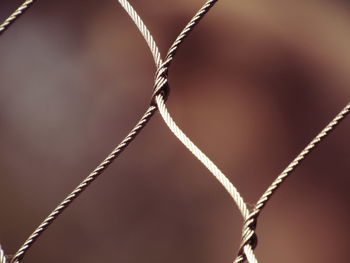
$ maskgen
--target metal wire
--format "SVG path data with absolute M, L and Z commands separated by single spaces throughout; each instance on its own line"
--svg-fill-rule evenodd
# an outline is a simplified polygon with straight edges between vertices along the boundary
M 113 151 L 89 174 L 66 198 L 43 220 L 17 251 L 11 261 L 11 263 L 19 263 L 34 243 L 43 233 L 58 217 L 87 187 L 103 173 L 109 166 L 122 152 L 136 137 L 138 134 L 145 126 L 151 118 L 157 109 L 154 105 L 150 105 L 136 125 Z M 123 7 L 125 7 L 129 12 L 133 13 L 134 20 L 143 36 L 144 36 L 151 50 L 152 54 L 154 54 L 155 63 L 159 66 L 160 54 L 150 33 L 142 21 L 127 2 L 128 1 L 119 1 L 124 3 Z
M 4 251 L 3 252 L 1 245 L 0 247 L 0 263 L 7 263 Z
M 0 26 L 0 35 L 4 33 L 9 27 L 9 26 L 17 20 L 28 8 L 34 1 L 35 0 L 26 0 L 3 22 Z
M 159 111 L 163 119 L 169 128 L 173 133 L 185 146 L 213 175 L 224 187 L 230 195 L 236 204 L 242 215 L 245 220 L 249 218 L 250 213 L 245 202 L 236 188 L 214 163 L 191 141 L 177 125 L 172 118 L 169 113 L 165 105 L 162 95 L 156 95 L 156 102 L 158 106 Z M 247 250 L 249 263 L 257 263 L 257 260 L 254 255 L 252 245 L 247 245 L 244 251 Z
M 165 106 L 166 97 L 169 89 L 168 82 L 168 69 L 178 49 L 183 41 L 205 15 L 215 4 L 218 0 L 210 0 L 205 3 L 180 33 L 170 48 L 164 62 L 160 59 L 159 52 L 156 47 L 156 45 L 152 38 L 149 38 L 149 34 L 143 34 L 144 37 L 150 48 L 154 58 L 155 62 L 158 67 L 155 80 L 155 85 L 152 102 L 153 104 L 158 106 L 160 112 L 164 120 L 173 132 L 185 145 L 212 173 L 217 180 L 221 183 L 231 196 L 237 205 L 242 214 L 244 219 L 247 220 L 250 214 L 245 202 L 237 190 L 229 180 L 205 154 L 189 140 L 189 139 L 179 128 L 172 119 Z M 140 30 L 141 33 L 145 26 L 144 24 L 136 12 L 126 0 L 119 0 L 119 1 Z M 250 263 L 258 263 L 253 252 L 253 248 L 250 243 L 245 249 L 247 252 L 247 257 Z M 256 236 L 254 232 L 252 236 Z
M 48 227 L 78 196 L 98 177 L 103 173 L 107 168 L 122 152 L 136 137 L 139 132 L 144 128 L 147 123 L 151 118 L 156 110 L 156 107 L 150 106 L 144 114 L 136 125 L 116 148 L 106 157 L 104 161 L 99 164 L 75 189 L 47 216 L 27 239 L 15 254 L 11 262 L 17 263 L 21 261 L 28 250 L 38 238 Z
M 242 234 L 242 239 L 237 258 L 235 259 L 234 263 L 244 262 L 246 259 L 250 263 L 256 263 L 258 262 L 254 254 L 254 250 L 257 244 L 257 237 L 255 231 L 259 215 L 274 193 L 309 153 L 349 114 L 350 108 L 350 103 L 323 129 L 271 184 L 256 204 L 253 210 L 249 211 L 247 205 L 236 188 L 213 162 L 184 134 L 171 117 L 165 105 L 165 101 L 169 93 L 168 74 L 168 70 L 178 49 L 183 41 L 218 0 L 210 0 L 205 3 L 179 34 L 169 49 L 163 63 L 157 46 L 152 36 L 140 17 L 127 0 L 118 0 L 134 22 L 143 36 L 147 43 L 155 61 L 156 69 L 155 81 L 151 104 L 136 125 L 116 148 L 65 198 L 42 222 L 27 239 L 12 258 L 11 263 L 19 263 L 29 249 L 40 236 L 69 205 L 98 177 L 105 171 L 108 167 L 136 137 L 138 133 L 142 130 L 158 109 L 163 119 L 170 129 L 176 136 L 205 166 L 224 187 L 231 196 L 237 205 L 244 219 Z M 34 0 L 27 0 L 8 18 L 0 25 L 0 35 L 25 11 Z M 3 251 L 0 246 L 0 263 L 6 263 L 6 259 Z
M 19 263 L 23 258 L 29 249 L 40 236 L 75 199 L 101 174 L 136 137 L 138 133 L 142 130 L 153 115 L 157 109 L 152 102 L 148 109 L 137 124 L 125 138 L 99 166 L 92 172 L 66 197 L 42 222 L 27 239 L 15 254 L 10 263 Z M 160 57 L 160 53 L 152 36 L 147 28 L 144 24 L 139 16 L 129 3 L 125 0 L 119 0 L 119 2 L 134 21 L 142 35 L 143 35 L 152 53 L 157 69 L 155 84 L 155 91 L 165 95 L 168 87 L 166 75 L 167 69 L 166 65 L 163 64 Z M 210 8 L 216 1 L 208 1 L 191 20 L 189 24 L 185 28 L 176 39 L 168 53 L 167 60 L 167 66 L 169 66 L 177 49 L 185 38 Z
M 303 150 L 277 177 L 274 181 L 268 188 L 258 201 L 254 209 L 256 211 L 261 211 L 267 203 L 278 188 L 295 169 L 296 167 L 300 165 L 305 158 L 317 145 L 319 143 L 343 120 L 344 120 L 347 115 L 350 111 L 350 103 L 348 103 L 336 116 L 313 140 L 306 146 Z
M 235 263 L 244 262 L 246 256 L 248 257 L 246 250 L 247 247 L 251 247 L 250 245 L 255 237 L 254 236 L 258 218 L 262 210 L 266 205 L 276 191 L 282 184 L 302 162 L 309 153 L 323 140 L 330 134 L 341 121 L 343 121 L 350 111 L 350 103 L 348 103 L 335 117 L 301 152 L 277 177 L 260 198 L 256 204 L 253 210 L 250 214 L 243 228 L 243 234 L 242 240 L 237 258 L 236 257 Z M 242 249 L 244 249 L 245 256 L 243 253 Z M 255 240 L 253 243 L 257 241 Z
M 216 177 L 229 193 L 234 200 L 242 214 L 245 221 L 243 228 L 242 240 L 237 258 L 235 259 L 234 263 L 244 262 L 247 259 L 249 263 L 258 263 L 253 252 L 257 244 L 257 238 L 255 232 L 258 216 L 268 201 L 285 180 L 311 151 L 320 142 L 349 114 L 350 108 L 350 103 L 345 106 L 336 116 L 305 148 L 287 167 L 274 181 L 258 201 L 252 212 L 249 212 L 246 203 L 245 203 L 237 190 L 227 178 L 207 156 L 184 134 L 171 117 L 165 105 L 164 100 L 161 95 L 157 95 L 156 100 L 161 116 L 169 128 L 174 134 L 186 147 L 191 153 L 197 157 L 210 172 Z

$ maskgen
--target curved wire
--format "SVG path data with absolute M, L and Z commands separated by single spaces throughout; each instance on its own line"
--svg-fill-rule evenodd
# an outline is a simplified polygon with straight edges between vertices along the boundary
M 252 238 L 256 238 L 255 234 L 255 230 L 257 219 L 261 211 L 272 196 L 274 192 L 278 189 L 284 181 L 301 162 L 316 146 L 320 142 L 349 114 L 350 108 L 350 103 L 345 106 L 336 116 L 305 148 L 287 167 L 274 181 L 259 200 L 255 206 L 254 210 L 250 213 L 245 203 L 237 190 L 227 178 L 222 173 L 216 166 L 181 130 L 176 124 L 171 117 L 165 106 L 164 100 L 161 95 L 157 95 L 156 100 L 160 114 L 167 125 L 174 134 L 186 147 L 193 154 L 200 160 L 203 164 L 221 183 L 230 194 L 234 200 L 246 221 L 247 222 L 243 228 L 243 235 L 242 242 L 239 254 L 234 262 L 236 263 L 243 262 L 247 259 L 251 263 L 257 263 L 253 250 L 256 245 L 256 239 L 253 243 Z
M 213 162 L 192 142 L 177 125 L 172 118 L 169 113 L 165 105 L 164 98 L 159 94 L 156 98 L 157 105 L 160 113 L 164 121 L 169 128 L 172 132 L 184 145 L 213 175 L 223 186 L 230 195 L 236 204 L 242 215 L 245 221 L 249 218 L 250 213 L 246 203 L 245 202 L 236 188 L 229 180 Z M 249 263 L 256 263 L 258 262 L 253 252 L 253 249 L 249 243 L 244 249 L 244 251 Z
M 86 188 L 106 170 L 109 166 L 122 152 L 136 137 L 140 131 L 144 128 L 157 109 L 157 108 L 151 104 L 136 125 L 116 148 L 92 171 L 69 195 L 45 218 L 26 240 L 17 251 L 11 261 L 11 263 L 19 263 L 23 258 L 28 250 L 43 233 L 58 217 Z M 160 65 L 160 54 L 154 40 L 149 31 L 140 18 L 127 1 L 119 1 L 126 10 L 132 14 L 133 20 L 148 43 L 155 60 L 156 65 Z
M 13 257 L 10 263 L 19 263 L 23 258 L 28 250 L 40 236 L 74 200 L 102 173 L 135 138 L 139 132 L 143 129 L 154 113 L 158 109 L 153 105 L 151 105 L 134 128 L 130 132 L 125 138 L 100 165 L 81 182 L 41 223 L 27 239 Z M 162 61 L 160 57 L 160 53 L 152 36 L 147 28 L 144 24 L 139 16 L 129 3 L 127 0 L 119 0 L 119 2 L 123 7 L 132 19 L 145 39 L 152 53 L 155 63 L 158 68 L 157 71 L 163 66 Z M 213 4 L 207 4 L 215 1 L 207 1 L 203 10 L 203 6 L 200 10 L 180 34 L 180 38 L 178 37 L 176 41 L 172 46 L 173 50 L 168 52 L 173 54 L 180 45 L 183 40 L 200 20 Z M 156 81 L 155 82 L 163 86 L 166 82 Z M 169 64 L 173 58 L 173 56 L 168 59 Z M 163 78 L 165 75 L 158 75 L 159 78 Z
M 7 262 L 4 251 L 3 252 L 1 245 L 0 248 L 0 263 L 7 263 Z
M 236 204 L 241 213 L 244 219 L 249 216 L 249 211 L 246 204 L 240 194 L 236 188 L 222 172 L 200 149 L 185 135 L 183 131 L 179 128 L 170 115 L 165 105 L 164 98 L 160 95 L 156 96 L 156 101 L 158 106 L 159 112 L 167 125 L 172 132 L 184 145 L 215 177 L 223 186 L 230 195 Z
M 5 20 L 0 26 L 0 35 L 4 33 L 9 27 L 12 23 L 16 21 L 28 8 L 34 1 L 35 0 L 26 0 L 6 19 Z
M 245 261 L 245 255 L 246 257 L 250 256 L 251 240 L 255 236 L 252 234 L 255 230 L 258 218 L 262 210 L 266 205 L 276 191 L 282 184 L 292 173 L 301 163 L 310 152 L 335 129 L 338 124 L 343 121 L 350 111 L 350 103 L 348 103 L 334 118 L 301 152 L 277 177 L 260 198 L 256 204 L 253 210 L 250 214 L 248 219 L 245 221 L 249 222 L 243 226 L 243 236 L 240 248 L 240 252 L 234 262 L 235 263 L 240 263 Z M 244 256 L 242 252 L 242 248 L 244 250 L 245 254 Z

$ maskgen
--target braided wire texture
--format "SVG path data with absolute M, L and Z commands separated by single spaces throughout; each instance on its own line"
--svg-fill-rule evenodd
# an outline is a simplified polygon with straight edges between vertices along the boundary
M 249 263 L 258 263 L 253 251 L 257 245 L 257 237 L 255 231 L 259 214 L 275 192 L 282 184 L 285 180 L 305 158 L 325 137 L 329 135 L 332 130 L 350 113 L 350 103 L 346 105 L 326 127 L 319 133 L 273 182 L 256 204 L 252 212 L 249 211 L 245 202 L 237 190 L 227 178 L 207 156 L 188 138 L 176 124 L 170 115 L 166 108 L 164 100 L 161 95 L 157 95 L 156 100 L 161 116 L 169 128 L 174 134 L 185 146 L 217 179 L 225 188 L 229 193 L 237 205 L 245 220 L 242 233 L 242 239 L 238 254 L 234 262 L 235 263 L 243 262 L 247 259 Z
M 235 187 L 233 185 L 228 179 L 206 155 L 197 147 L 193 144 L 187 136 L 183 133 L 172 119 L 165 106 L 164 102 L 166 99 L 169 91 L 168 78 L 168 69 L 178 49 L 183 41 L 206 14 L 217 2 L 217 0 L 209 0 L 204 4 L 190 21 L 181 32 L 169 49 L 164 62 L 161 60 L 156 60 L 159 58 L 156 46 L 152 39 L 149 39 L 149 35 L 145 34 L 144 37 L 152 52 L 155 62 L 158 67 L 156 74 L 154 91 L 151 104 L 157 106 L 164 120 L 175 135 L 180 137 L 180 139 L 185 145 L 212 173 L 217 180 L 221 183 L 231 196 L 237 205 L 245 220 L 247 220 L 250 214 L 246 204 Z M 119 1 L 140 30 L 142 33 L 142 28 L 144 28 L 144 24 L 136 12 L 126 0 L 119 0 Z M 245 248 L 245 253 L 250 263 L 256 263 L 258 262 L 253 252 L 253 248 L 249 246 L 250 247 Z
M 348 103 L 336 116 L 300 153 L 282 172 L 267 189 L 265 193 L 261 197 L 257 203 L 254 209 L 256 211 L 261 211 L 270 199 L 274 193 L 291 173 L 295 170 L 296 167 L 300 165 L 305 158 L 317 145 L 319 143 L 343 120 L 350 111 L 350 103 Z
M 311 141 L 299 154 L 277 177 L 260 198 L 256 204 L 253 210 L 248 217 L 245 222 L 243 229 L 242 239 L 237 258 L 235 259 L 234 263 L 240 263 L 245 261 L 245 259 L 249 257 L 250 252 L 249 250 L 257 245 L 255 230 L 257 223 L 258 218 L 262 210 L 266 205 L 276 191 L 282 184 L 292 173 L 301 163 L 310 152 L 336 128 L 345 118 L 350 112 L 350 103 L 348 103 L 334 118 L 315 138 L 311 140 Z
M 107 168 L 122 152 L 136 137 L 139 132 L 144 128 L 147 123 L 151 118 L 156 110 L 156 107 L 152 106 L 148 108 L 148 109 L 136 125 L 116 148 L 106 157 L 104 161 L 99 164 L 75 189 L 50 213 L 34 231 L 23 244 L 14 256 L 11 262 L 16 263 L 20 262 L 23 258 L 25 254 L 37 239 L 48 227 L 80 194 L 100 175 L 107 169 Z
M 318 143 L 322 140 L 344 119 L 350 110 L 350 103 L 322 130 L 274 181 L 261 197 L 251 212 L 235 187 L 219 169 L 180 129 L 173 120 L 166 108 L 165 101 L 169 93 L 168 76 L 168 69 L 178 49 L 183 41 L 218 0 L 211 0 L 207 1 L 184 28 L 169 49 L 163 63 L 160 52 L 152 36 L 140 17 L 127 0 L 118 0 L 123 7 L 132 19 L 147 43 L 150 49 L 157 68 L 155 79 L 154 90 L 152 96 L 151 104 L 139 121 L 136 125 L 116 148 L 65 198 L 34 231 L 28 238 L 12 258 L 11 263 L 19 263 L 23 258 L 25 254 L 28 250 L 39 237 L 68 206 L 98 177 L 105 171 L 108 167 L 136 137 L 152 117 L 158 108 L 162 117 L 171 130 L 179 139 L 207 168 L 229 193 L 237 205 L 242 214 L 244 221 L 241 244 L 239 250 L 238 255 L 234 262 L 238 263 L 246 260 L 250 263 L 256 263 L 258 262 L 254 254 L 254 250 L 257 244 L 257 238 L 255 232 L 258 217 L 260 213 L 275 192 L 301 162 L 315 147 Z M 25 11 L 34 0 L 27 0 L 8 18 L 0 25 L 0 35 Z M 6 258 L 0 247 L 0 263 L 6 263 Z
M 9 27 L 9 26 L 17 20 L 29 7 L 34 1 L 35 0 L 26 0 L 6 19 L 5 20 L 0 26 L 0 35 L 4 33 Z
M 139 132 L 143 129 L 154 114 L 157 108 L 151 104 L 136 125 L 115 149 L 91 172 L 68 196 L 46 217 L 25 241 L 15 254 L 10 263 L 18 263 L 22 260 L 26 253 L 34 243 L 41 235 L 76 198 L 96 179 L 106 170 L 109 166 L 137 136 Z M 149 45 L 155 60 L 158 66 L 160 63 L 160 54 L 156 45 L 149 31 L 134 10 L 133 16 L 136 24 Z M 130 13 L 133 9 L 127 1 L 122 1 L 127 5 L 123 5 Z
M 222 185 L 230 195 L 236 204 L 244 219 L 244 220 L 248 220 L 250 213 L 246 203 L 241 196 L 237 189 L 213 162 L 191 141 L 177 125 L 170 115 L 165 105 L 164 99 L 161 95 L 157 95 L 156 100 L 159 111 L 164 121 L 169 128 L 173 133 L 184 145 L 212 174 Z M 244 252 L 249 263 L 256 263 L 258 262 L 253 252 L 253 248 L 250 243 L 245 249 Z
M 235 202 L 243 217 L 248 218 L 250 212 L 249 211 L 246 204 L 237 189 L 214 163 L 195 145 L 184 133 L 177 125 L 170 115 L 165 105 L 164 100 L 160 94 L 156 98 L 157 106 L 158 104 L 159 111 L 163 119 L 173 133 L 185 146 L 189 150 L 214 176 L 223 186 L 230 195 Z
M 158 108 L 151 103 L 151 104 L 145 113 L 137 124 L 117 147 L 106 158 L 103 162 L 99 165 L 53 210 L 42 222 L 27 239 L 15 254 L 10 263 L 19 263 L 23 258 L 25 254 L 38 238 L 69 205 L 101 174 L 136 137 L 138 133 L 142 130 Z M 160 53 L 149 31 L 142 21 L 140 17 L 128 2 L 127 0 L 119 0 L 119 2 L 131 17 L 146 41 L 151 51 L 157 67 L 157 71 L 155 83 L 155 91 L 163 93 L 161 94 L 166 95 L 165 91 L 168 89 L 167 82 L 166 73 L 165 67 L 160 57 Z M 216 1 L 208 1 L 200 10 L 180 34 L 175 43 L 172 45 L 172 49 L 168 53 L 173 55 L 168 59 L 168 63 L 170 63 L 176 50 L 184 39 L 210 8 Z

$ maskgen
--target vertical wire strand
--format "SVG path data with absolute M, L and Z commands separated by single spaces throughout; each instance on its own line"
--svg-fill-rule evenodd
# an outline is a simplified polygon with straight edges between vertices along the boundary
M 0 247 L 0 263 L 7 263 L 7 262 L 4 251 L 3 250 L 1 246 Z
M 4 33 L 10 26 L 11 25 L 25 12 L 34 1 L 35 0 L 26 0 L 6 19 L 5 20 L 0 26 L 0 35 Z

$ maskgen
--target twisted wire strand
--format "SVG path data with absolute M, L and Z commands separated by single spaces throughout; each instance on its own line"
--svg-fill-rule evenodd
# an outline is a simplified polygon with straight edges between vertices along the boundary
M 197 158 L 211 171 L 214 176 L 224 187 L 229 193 L 239 208 L 244 218 L 247 219 L 250 213 L 243 199 L 237 190 L 228 179 L 207 156 L 196 147 L 184 133 L 180 130 L 171 117 L 165 106 L 164 100 L 166 99 L 169 87 L 168 84 L 168 69 L 178 49 L 183 41 L 218 0 L 209 0 L 204 4 L 180 33 L 169 49 L 164 62 L 162 60 L 156 44 L 152 37 L 148 34 L 143 32 L 145 26 L 142 20 L 127 0 L 118 0 L 137 26 L 145 39 L 153 55 L 157 67 L 153 97 L 152 98 L 151 104 L 157 106 L 163 118 L 175 134 L 178 135 L 186 141 L 187 145 L 184 145 L 189 149 L 195 151 L 195 155 L 198 154 Z M 252 247 L 248 244 L 245 248 L 249 262 L 252 263 L 257 263 Z
M 180 33 L 170 48 L 164 61 L 159 69 L 158 69 L 155 82 L 155 90 L 153 94 L 153 101 L 158 108 L 165 122 L 178 139 L 197 157 L 214 176 L 224 187 L 232 197 L 243 216 L 244 220 L 248 220 L 250 214 L 246 204 L 235 187 L 210 159 L 186 136 L 176 124 L 171 117 L 165 106 L 164 98 L 164 94 L 161 93 L 162 89 L 167 88 L 168 69 L 178 49 L 183 41 L 198 23 L 215 4 L 218 0 L 210 0 L 205 3 Z M 246 255 L 241 254 L 244 259 L 247 258 L 250 263 L 256 263 L 258 262 L 253 252 L 253 248 L 257 245 L 248 241 L 244 247 L 244 251 Z M 256 235 L 254 231 L 249 231 L 249 235 L 245 238 L 250 239 L 253 237 L 256 239 Z
M 141 18 L 127 0 L 117 0 L 120 4 L 125 10 L 129 16 L 133 21 L 146 41 L 152 54 L 157 68 L 158 68 L 162 65 L 161 55 L 155 41 Z
M 9 26 L 17 20 L 29 7 L 34 1 L 35 0 L 26 0 L 6 19 L 5 20 L 0 26 L 0 35 L 4 33 L 9 27 Z
M 332 130 L 334 130 L 337 125 L 349 114 L 350 110 L 350 103 L 348 103 L 336 116 L 313 140 L 306 146 L 303 150 L 277 177 L 274 181 L 267 189 L 261 197 L 255 206 L 254 210 L 261 211 L 270 199 L 275 192 L 292 172 L 296 169 L 310 152 L 327 136 L 329 135 Z
M 165 59 L 164 60 L 164 67 L 167 68 L 169 67 L 176 53 L 183 41 L 189 34 L 200 21 L 207 13 L 218 1 L 219 0 L 209 0 L 205 2 L 205 3 L 197 12 L 192 18 L 190 21 L 184 28 L 175 40 L 169 49 Z
M 243 217 L 246 218 L 249 216 L 249 211 L 246 204 L 237 189 L 214 163 L 195 145 L 184 133 L 177 125 L 170 115 L 165 105 L 164 100 L 161 95 L 157 95 L 156 100 L 159 111 L 163 119 L 171 131 L 197 159 L 206 167 L 223 186 L 230 195 L 236 204 Z
M 242 240 L 239 252 L 237 257 L 233 263 L 240 263 L 245 261 L 250 255 L 251 244 L 255 242 L 256 244 L 256 240 L 252 242 L 252 238 L 256 238 L 254 236 L 257 220 L 262 210 L 275 192 L 282 184 L 292 173 L 301 163 L 310 152 L 335 129 L 338 124 L 343 121 L 350 111 L 350 103 L 348 103 L 322 131 L 316 136 L 286 168 L 277 177 L 273 182 L 267 189 L 258 201 L 255 206 L 253 210 L 250 214 L 243 228 Z
M 0 247 L 0 263 L 7 263 L 7 262 L 4 251 L 3 250 L 1 246 Z
M 144 128 L 147 123 L 151 118 L 157 109 L 154 105 L 150 105 L 146 112 L 137 124 L 125 138 L 99 166 L 91 173 L 67 196 L 41 223 L 27 239 L 13 257 L 10 263 L 19 263 L 23 258 L 28 250 L 40 236 L 75 199 L 104 171 L 135 138 L 140 131 Z M 158 69 L 157 72 L 161 72 L 162 60 L 157 46 L 152 36 L 140 17 L 132 7 L 127 0 L 118 0 L 119 2 L 132 19 L 145 39 L 152 53 L 156 65 Z M 181 40 L 177 42 L 175 46 L 179 46 L 182 41 L 199 21 L 201 15 L 195 18 L 195 22 L 187 26 L 190 30 L 186 31 L 181 38 Z M 161 83 L 159 89 L 165 88 L 166 82 L 162 81 L 154 81 L 157 83 Z M 163 74 L 158 76 L 163 77 Z M 171 61 L 173 57 L 169 60 Z
M 137 124 L 123 140 L 106 158 L 106 159 L 97 166 L 76 188 L 54 209 L 42 222 L 27 239 L 16 253 L 11 261 L 11 262 L 16 263 L 20 262 L 23 258 L 25 254 L 28 250 L 38 238 L 59 215 L 81 194 L 96 178 L 102 174 L 107 168 L 122 152 L 136 137 L 139 132 L 144 128 L 147 123 L 151 118 L 156 111 L 156 107 L 152 106 L 151 105 L 145 113 L 141 118 Z
M 138 133 L 142 130 L 153 115 L 157 109 L 154 105 L 150 105 L 146 111 L 134 128 L 129 133 L 124 139 L 104 160 L 58 205 L 39 225 L 17 251 L 11 261 L 11 263 L 19 263 L 24 257 L 26 253 L 34 243 L 43 233 L 58 217 L 94 180 L 98 178 L 121 153 L 136 137 Z M 137 26 L 139 30 L 144 37 L 152 53 L 155 63 L 157 67 L 161 64 L 160 53 L 152 36 L 142 20 L 128 2 L 124 0 L 120 0 L 119 2 L 129 15 Z
M 220 170 L 195 144 L 189 139 L 177 125 L 172 118 L 169 113 L 165 105 L 164 99 L 161 95 L 157 95 L 156 100 L 159 111 L 162 117 L 166 124 L 173 133 L 184 145 L 214 176 L 223 186 L 230 195 L 236 204 L 242 215 L 245 220 L 249 217 L 250 213 L 245 202 L 236 188 Z M 249 263 L 256 263 L 258 262 L 253 252 L 252 244 L 247 243 L 244 249 L 245 256 L 244 259 L 247 258 Z

